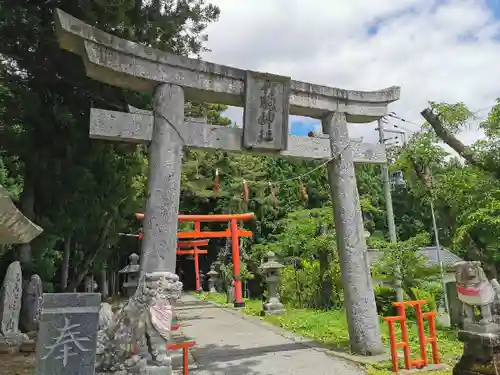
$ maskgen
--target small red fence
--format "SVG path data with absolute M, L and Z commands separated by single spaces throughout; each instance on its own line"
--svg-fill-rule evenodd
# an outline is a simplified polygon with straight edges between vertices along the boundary
M 423 313 L 422 306 L 428 302 L 425 300 L 418 301 L 396 302 L 392 304 L 398 309 L 398 316 L 389 317 L 383 318 L 389 325 L 390 350 L 391 350 L 393 372 L 397 373 L 399 371 L 398 362 L 398 349 L 403 349 L 405 369 L 410 370 L 413 368 L 422 368 L 428 365 L 427 344 L 431 343 L 433 364 L 439 364 L 439 356 L 436 335 L 435 317 L 437 316 L 437 312 L 431 312 Z M 411 360 L 411 358 L 406 311 L 406 306 L 411 306 L 415 308 L 416 312 L 416 321 L 419 339 L 420 359 Z M 396 332 L 396 322 L 400 322 L 401 334 L 401 341 L 397 343 Z M 429 332 L 429 336 L 426 336 L 425 327 L 425 320 L 428 320 Z

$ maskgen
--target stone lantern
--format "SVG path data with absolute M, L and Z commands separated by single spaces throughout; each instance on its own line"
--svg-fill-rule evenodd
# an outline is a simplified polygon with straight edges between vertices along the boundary
M 126 295 L 129 297 L 133 296 L 136 290 L 139 283 L 140 266 L 139 263 L 139 255 L 132 253 L 129 257 L 129 263 L 126 267 L 119 271 L 120 274 L 124 274 L 125 276 L 122 286 L 125 291 Z
M 215 285 L 215 289 L 220 291 L 223 290 L 224 290 L 224 281 L 222 277 L 221 276 L 221 270 L 222 262 L 218 260 L 211 263 L 215 266 L 214 271 L 218 272 L 218 275 L 217 280 L 214 281 Z
M 210 293 L 214 293 L 217 292 L 217 288 L 216 287 L 219 276 L 219 274 L 216 270 L 215 272 L 215 264 L 211 264 L 210 266 L 210 270 L 206 275 L 210 278 L 208 279 L 209 291 Z
M 280 269 L 285 266 L 278 262 L 276 257 L 273 252 L 267 252 L 267 262 L 263 263 L 260 268 L 262 269 L 268 285 L 268 300 L 264 303 L 263 308 L 262 315 L 280 315 L 286 313 L 283 305 L 279 300 L 278 294 L 279 276 Z

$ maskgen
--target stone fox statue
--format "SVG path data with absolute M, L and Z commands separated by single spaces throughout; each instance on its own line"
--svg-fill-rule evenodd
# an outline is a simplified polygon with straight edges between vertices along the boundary
M 474 307 L 477 305 L 481 313 L 480 325 L 486 325 L 493 323 L 492 310 L 493 303 L 497 294 L 492 285 L 498 286 L 497 280 L 488 281 L 479 261 L 463 261 L 455 264 L 456 285 L 459 298 L 463 306 L 464 326 L 476 323 L 474 312 Z
M 182 292 L 182 285 L 177 275 L 169 272 L 153 272 L 144 275 L 135 294 L 117 314 L 114 321 L 104 324 L 105 318 L 98 334 L 98 369 L 102 371 L 127 374 L 142 374 L 146 365 L 161 366 L 171 366 L 170 358 L 166 349 L 170 336 L 174 301 L 179 298 Z M 102 309 L 103 315 L 106 309 Z

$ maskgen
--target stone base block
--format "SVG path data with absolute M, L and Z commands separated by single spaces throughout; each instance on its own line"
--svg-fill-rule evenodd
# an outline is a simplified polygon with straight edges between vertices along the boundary
M 19 348 L 20 352 L 28 353 L 35 352 L 36 350 L 36 340 L 31 339 L 23 342 Z
M 286 314 L 286 310 L 282 309 L 277 309 L 275 310 L 262 310 L 261 312 L 261 316 L 267 316 L 282 315 Z
M 283 304 L 279 303 L 265 303 L 263 306 L 263 311 L 262 309 L 261 315 L 282 315 L 286 313 L 286 311 Z
M 183 350 L 177 350 L 173 351 L 169 351 L 169 353 L 171 360 L 172 368 L 176 369 L 181 368 L 182 368 L 183 364 Z M 188 361 L 189 365 L 194 365 L 195 363 L 193 356 L 188 352 Z
M 416 369 L 416 368 L 409 370 L 403 369 L 405 370 L 399 370 L 398 375 L 410 375 L 414 374 L 418 375 L 418 374 L 423 372 L 426 374 L 438 371 L 443 371 L 451 369 L 448 365 L 444 364 L 431 364 L 421 369 Z
M 21 345 L 26 339 L 27 338 L 25 335 L 21 334 L 14 334 L 16 335 L 2 336 L 0 334 L 0 353 L 3 353 L 14 354 L 18 352 Z
M 172 375 L 172 367 L 170 366 L 147 366 L 146 369 L 146 374 L 144 375 Z
M 483 333 L 464 331 L 459 331 L 458 335 L 458 339 L 464 343 L 464 351 L 460 360 L 453 369 L 453 375 L 497 375 L 500 368 L 500 333 Z
M 493 323 L 483 325 L 472 323 L 473 324 L 468 324 L 464 323 L 463 327 L 463 331 L 481 333 L 496 333 L 500 332 L 500 325 Z
M 95 375 L 173 375 L 172 366 L 149 366 L 149 365 L 145 368 L 139 369 L 127 371 L 128 370 L 122 370 L 114 372 L 99 372 Z

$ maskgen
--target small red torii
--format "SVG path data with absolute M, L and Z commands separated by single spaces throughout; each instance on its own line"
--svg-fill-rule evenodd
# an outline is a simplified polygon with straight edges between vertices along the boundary
M 188 232 L 178 232 L 178 239 L 200 239 L 223 238 L 231 238 L 234 281 L 234 307 L 244 307 L 245 304 L 243 300 L 240 260 L 239 237 L 250 237 L 254 234 L 250 231 L 238 228 L 237 221 L 247 221 L 255 219 L 255 213 L 246 213 L 244 214 L 224 214 L 202 215 L 178 215 L 178 222 L 194 222 L 194 231 Z M 223 231 L 209 231 L 205 232 L 201 231 L 201 222 L 230 222 L 230 227 Z M 136 213 L 136 220 L 144 220 L 144 213 Z M 137 238 L 142 239 L 142 233 L 140 233 Z
M 209 240 L 194 240 L 190 241 L 177 241 L 177 248 L 176 255 L 193 255 L 194 259 L 195 276 L 196 286 L 196 292 L 201 294 L 202 290 L 200 282 L 199 269 L 199 255 L 206 255 L 209 251 L 205 249 L 198 249 L 202 246 L 206 246 L 209 244 Z M 183 248 L 189 248 L 187 249 L 181 249 Z

